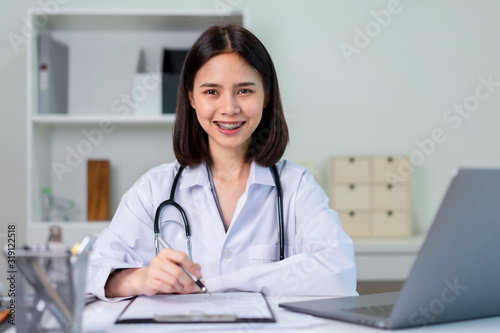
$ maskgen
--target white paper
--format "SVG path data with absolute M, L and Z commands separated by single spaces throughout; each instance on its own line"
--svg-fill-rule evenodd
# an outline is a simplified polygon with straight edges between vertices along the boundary
M 106 327 L 105 333 L 130 333 L 134 332 L 151 333 L 176 332 L 255 332 L 259 331 L 268 332 L 276 331 L 281 332 L 293 330 L 308 330 L 318 326 L 322 326 L 329 322 L 325 319 L 316 317 L 305 314 L 291 312 L 283 308 L 279 308 L 277 303 L 274 305 L 271 299 L 270 305 L 275 315 L 277 323 L 264 323 L 254 322 L 217 324 L 213 323 L 201 324 L 197 323 L 191 324 L 159 324 L 155 323 L 151 324 L 117 324 Z M 281 303 L 283 300 L 279 300 Z
M 239 292 L 235 293 L 215 293 L 211 295 L 204 294 L 170 295 L 140 296 L 131 303 L 118 320 L 151 319 L 156 315 L 162 316 L 177 315 L 234 315 L 238 318 L 253 319 L 265 318 L 270 319 L 274 317 L 263 295 L 259 293 L 250 293 Z
M 288 311 L 283 308 L 278 307 L 278 303 L 316 299 L 317 297 L 271 297 L 267 299 L 277 321 L 276 323 L 229 323 L 219 324 L 211 323 L 203 324 L 199 323 L 189 324 L 171 324 L 173 323 L 162 324 L 155 323 L 149 324 L 115 324 L 116 319 L 129 302 L 129 299 L 115 303 L 110 303 L 103 301 L 98 301 L 88 305 L 85 309 L 82 319 L 84 324 L 84 331 L 90 333 L 134 333 L 138 332 L 147 333 L 180 332 L 249 332 L 260 331 L 269 332 L 273 331 L 308 330 L 318 326 L 322 326 L 329 322 L 325 319 Z

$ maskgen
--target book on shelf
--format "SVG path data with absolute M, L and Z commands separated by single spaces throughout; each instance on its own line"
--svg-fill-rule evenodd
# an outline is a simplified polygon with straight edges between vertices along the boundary
M 52 38 L 51 34 L 45 33 L 41 33 L 38 38 L 38 114 L 62 114 L 67 113 L 68 107 L 68 79 L 69 51 L 66 45 Z
M 187 57 L 188 50 L 174 50 L 164 49 L 163 64 L 162 87 L 162 109 L 164 114 L 175 113 L 177 102 L 177 95 L 180 76 L 185 58 Z

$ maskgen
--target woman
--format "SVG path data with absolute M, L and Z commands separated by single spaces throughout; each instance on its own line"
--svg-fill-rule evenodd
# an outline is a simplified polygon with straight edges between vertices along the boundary
M 151 169 L 125 194 L 110 225 L 98 238 L 90 262 L 88 291 L 104 299 L 163 293 L 192 293 L 201 291 L 179 265 L 204 281 L 209 291 L 216 292 L 236 290 L 292 295 L 355 295 L 355 265 L 352 242 L 342 229 L 336 212 L 328 208 L 328 198 L 306 168 L 286 161 L 280 161 L 288 141 L 288 132 L 282 108 L 274 65 L 264 46 L 252 33 L 240 26 L 211 27 L 200 36 L 187 55 L 180 79 L 174 133 L 174 151 L 178 161 Z M 185 227 L 179 210 L 167 205 L 159 214 L 159 234 L 173 249 L 156 250 L 154 238 L 154 221 L 156 209 L 168 197 L 178 172 L 179 179 L 174 189 L 175 200 L 184 210 L 189 223 L 192 250 L 188 249 Z M 278 207 L 277 191 L 280 182 L 282 189 L 282 208 Z M 281 210 L 283 214 L 282 240 L 278 221 Z

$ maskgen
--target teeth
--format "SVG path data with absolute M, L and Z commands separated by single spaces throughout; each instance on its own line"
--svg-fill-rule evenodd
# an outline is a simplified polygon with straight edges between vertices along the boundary
M 218 122 L 215 123 L 220 127 L 220 128 L 230 130 L 238 128 L 242 126 L 244 124 L 242 123 L 229 124 L 225 124 Z

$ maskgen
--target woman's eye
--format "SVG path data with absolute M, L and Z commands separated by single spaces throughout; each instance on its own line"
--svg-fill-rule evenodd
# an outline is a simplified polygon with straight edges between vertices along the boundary
M 214 95 L 217 93 L 215 90 L 209 90 L 205 91 L 205 94 Z
M 238 91 L 238 94 L 244 94 L 251 93 L 251 91 L 247 89 L 242 89 Z

